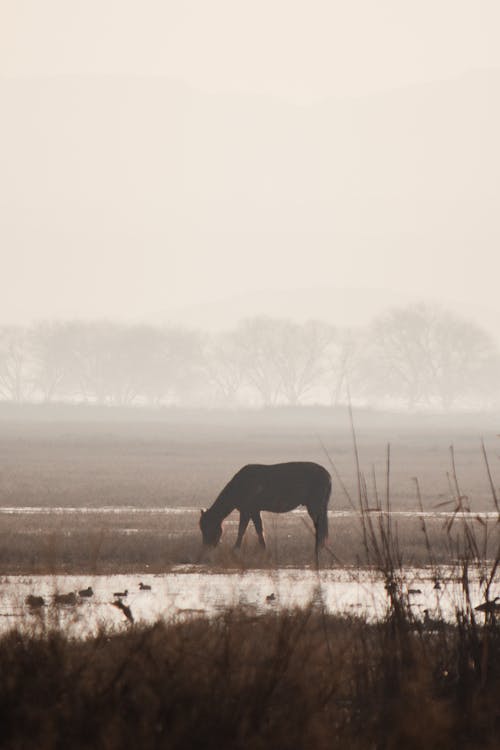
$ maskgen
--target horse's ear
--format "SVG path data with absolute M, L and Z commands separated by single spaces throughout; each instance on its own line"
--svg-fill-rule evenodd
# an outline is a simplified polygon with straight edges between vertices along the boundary
M 204 517 L 203 516 L 205 512 L 205 511 L 206 510 L 202 509 L 201 508 L 200 517 Z

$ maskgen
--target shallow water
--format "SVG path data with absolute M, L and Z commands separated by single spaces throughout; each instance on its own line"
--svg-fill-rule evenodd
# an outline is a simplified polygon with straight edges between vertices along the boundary
M 243 606 L 248 613 L 258 615 L 265 612 L 305 606 L 312 601 L 320 603 L 331 613 L 363 616 L 372 621 L 385 616 L 389 600 L 381 577 L 372 571 L 351 569 L 329 569 L 318 572 L 308 569 L 284 568 L 273 570 L 258 570 L 213 572 L 202 566 L 178 567 L 164 575 L 58 576 L 7 576 L 0 581 L 0 629 L 4 631 L 15 626 L 29 629 L 62 626 L 69 635 L 79 637 L 95 633 L 101 625 L 120 629 L 131 627 L 122 611 L 113 606 L 114 593 L 129 590 L 123 601 L 129 606 L 136 623 L 151 623 L 161 619 L 182 619 L 200 615 L 214 616 L 230 607 Z M 435 589 L 435 578 L 429 569 L 409 569 L 405 570 L 405 589 L 420 590 L 408 595 L 415 617 L 423 620 L 427 609 L 430 617 L 440 617 L 450 622 L 454 620 L 456 607 L 465 605 L 455 569 L 442 567 L 440 571 L 440 589 Z M 78 604 L 71 606 L 53 604 L 54 593 L 76 592 L 91 585 L 95 595 L 89 599 L 78 598 Z M 471 575 L 472 602 L 478 605 L 482 600 L 478 576 Z M 39 609 L 31 610 L 25 601 L 29 594 L 43 597 L 47 604 Z M 140 581 L 151 587 L 151 591 L 140 591 Z
M 56 514 L 85 515 L 158 514 L 158 515 L 169 515 L 200 514 L 200 507 L 149 507 L 127 506 L 80 506 L 76 507 L 68 506 L 1 506 L 0 515 L 52 515 Z M 497 520 L 499 514 L 495 511 L 469 512 L 443 511 L 428 510 L 424 511 L 401 511 L 393 510 L 389 512 L 381 510 L 368 510 L 364 512 L 376 517 L 387 516 L 398 518 L 455 519 L 459 520 L 490 519 Z M 328 518 L 350 518 L 359 519 L 362 515 L 360 511 L 354 510 L 328 510 Z M 306 513 L 305 509 L 298 508 L 288 513 L 301 515 Z

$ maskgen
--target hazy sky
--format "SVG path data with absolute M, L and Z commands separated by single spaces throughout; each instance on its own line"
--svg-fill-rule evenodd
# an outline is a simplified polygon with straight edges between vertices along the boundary
M 415 82 L 431 81 L 479 67 L 497 67 L 500 63 L 499 37 L 500 7 L 496 0 L 398 0 L 302 1 L 292 0 L 205 0 L 174 2 L 167 0 L 43 0 L 2 0 L 0 8 L 1 29 L 0 62 L 3 75 L 137 74 L 170 76 L 210 91 L 227 90 L 270 93 L 307 101 L 314 97 L 371 92 Z
M 159 319 L 171 308 L 268 289 L 325 288 L 387 289 L 395 294 L 464 302 L 499 312 L 500 86 L 500 3 L 496 0 L 348 0 L 337 1 L 251 0 L 144 1 L 116 0 L 2 0 L 0 7 L 0 242 L 3 272 L 0 277 L 0 323 L 58 316 L 112 316 Z

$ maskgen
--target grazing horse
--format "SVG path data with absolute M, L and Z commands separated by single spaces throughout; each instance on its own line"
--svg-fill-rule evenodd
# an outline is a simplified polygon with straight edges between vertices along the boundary
M 291 462 L 272 465 L 250 464 L 241 468 L 223 489 L 211 507 L 207 511 L 201 510 L 200 526 L 204 545 L 217 546 L 222 534 L 222 520 L 237 508 L 240 514 L 239 528 L 235 548 L 239 548 L 250 519 L 255 527 L 260 545 L 265 548 L 261 511 L 280 513 L 288 512 L 302 505 L 305 506 L 314 524 L 316 541 L 315 546 L 316 558 L 328 535 L 327 509 L 331 490 L 331 476 L 325 468 L 313 462 Z

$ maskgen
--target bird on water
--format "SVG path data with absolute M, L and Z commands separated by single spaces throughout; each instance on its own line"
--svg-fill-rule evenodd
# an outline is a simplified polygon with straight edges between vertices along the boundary
M 54 603 L 62 605 L 69 605 L 74 606 L 77 602 L 77 598 L 75 592 L 70 592 L 66 594 L 54 594 Z
M 480 605 L 475 607 L 475 611 L 483 612 L 486 614 L 494 614 L 500 612 L 500 604 L 495 603 L 500 599 L 500 595 L 490 601 L 486 601 Z
M 80 590 L 78 593 L 80 597 L 87 598 L 92 597 L 94 593 L 92 588 L 90 585 L 88 588 Z
M 25 603 L 31 608 L 39 608 L 45 606 L 45 600 L 40 596 L 36 596 L 31 594 L 26 597 Z

